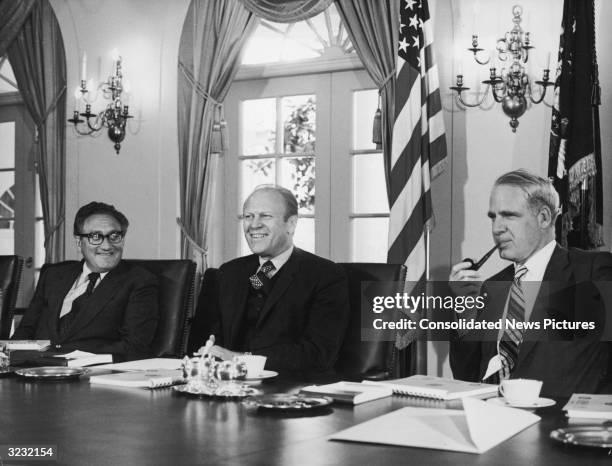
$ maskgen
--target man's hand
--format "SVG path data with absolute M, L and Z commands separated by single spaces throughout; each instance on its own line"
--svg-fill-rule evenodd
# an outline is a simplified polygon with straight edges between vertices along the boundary
M 449 276 L 449 285 L 454 294 L 460 296 L 472 296 L 480 293 L 482 277 L 478 270 L 468 270 L 473 265 L 469 262 L 465 261 L 454 265 Z
M 225 361 L 231 361 L 234 357 L 242 355 L 243 353 L 231 351 L 218 345 L 215 345 L 210 348 L 209 354 L 210 354 Z

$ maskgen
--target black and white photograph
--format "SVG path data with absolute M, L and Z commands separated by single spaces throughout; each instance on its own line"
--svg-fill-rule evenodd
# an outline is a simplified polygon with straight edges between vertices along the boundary
M 599 0 L 0 0 L 0 465 L 335 465 L 608 464 L 612 451 L 612 106 L 611 1 Z

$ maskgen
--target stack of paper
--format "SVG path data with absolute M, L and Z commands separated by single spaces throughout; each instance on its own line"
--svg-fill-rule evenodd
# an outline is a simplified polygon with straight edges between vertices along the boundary
M 567 416 L 571 418 L 599 420 L 612 420 L 612 395 L 578 394 L 573 394 L 562 410 L 567 411 Z
M 182 365 L 182 359 L 162 358 L 149 358 L 151 359 L 137 360 L 99 366 L 98 369 L 106 369 L 120 371 L 139 371 L 163 369 L 168 370 L 174 370 L 181 369 Z
M 329 440 L 336 440 L 438 449 L 481 454 L 541 420 L 539 416 L 518 409 L 494 406 L 478 399 L 465 398 L 463 401 L 464 411 L 407 407 L 362 423 L 331 436 Z
M 300 390 L 300 394 L 320 396 L 320 395 L 329 396 L 335 401 L 353 404 L 360 404 L 365 402 L 387 397 L 392 396 L 392 391 L 389 387 L 384 387 L 367 383 L 359 383 L 342 381 L 335 383 L 323 385 L 314 385 L 305 387 Z
M 77 350 L 70 353 L 64 354 L 54 355 L 53 358 L 57 358 L 57 365 L 65 365 L 69 367 L 81 367 L 108 363 L 112 362 L 113 358 L 111 354 L 97 354 Z
M 50 340 L 0 340 L 0 343 L 8 344 L 9 350 L 13 351 L 24 350 L 29 350 L 42 351 L 50 346 Z
M 101 375 L 92 375 L 90 378 L 90 384 L 110 385 L 114 386 L 135 387 L 156 388 L 169 386 L 178 383 L 184 383 L 182 376 L 182 372 L 177 370 L 146 370 L 148 371 L 129 372 Z

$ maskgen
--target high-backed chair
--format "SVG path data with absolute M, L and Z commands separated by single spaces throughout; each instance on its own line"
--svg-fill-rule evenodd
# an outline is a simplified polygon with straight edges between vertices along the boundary
M 349 296 L 351 313 L 344 341 L 339 353 L 335 368 L 339 375 L 346 380 L 360 380 L 364 379 L 377 380 L 388 378 L 393 375 L 394 351 L 394 341 L 361 341 L 361 301 L 367 299 L 363 294 L 361 282 L 383 282 L 377 292 L 390 296 L 402 290 L 402 285 L 398 282 L 404 282 L 406 274 L 406 266 L 399 264 L 369 263 L 341 263 L 348 278 Z
M 214 318 L 213 311 L 217 297 L 218 268 L 208 268 L 205 272 L 203 278 L 202 285 L 193 317 L 189 323 L 189 337 L 187 347 L 187 354 L 190 355 L 204 345 L 209 336 L 213 332 Z
M 14 255 L 8 256 L 0 256 L 0 339 L 8 339 L 10 333 L 13 316 L 15 310 L 16 304 L 24 261 L 21 257 Z
M 171 357 L 180 357 L 184 354 L 188 333 L 187 324 L 193 309 L 196 265 L 192 260 L 128 260 L 127 262 L 141 266 L 157 276 L 159 285 L 159 318 L 157 330 L 152 344 L 154 357 L 166 356 Z

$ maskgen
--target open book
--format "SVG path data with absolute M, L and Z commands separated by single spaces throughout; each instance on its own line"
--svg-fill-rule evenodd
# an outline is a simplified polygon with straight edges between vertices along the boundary
M 134 387 L 154 388 L 170 386 L 179 383 L 183 383 L 182 372 L 177 370 L 147 370 L 138 372 L 129 372 L 101 375 L 92 375 L 89 380 L 91 384 L 109 385 L 113 386 Z
M 370 383 L 380 385 L 391 388 L 395 394 L 408 395 L 438 399 L 449 400 L 473 396 L 497 395 L 498 389 L 498 385 L 471 382 L 424 375 L 416 375 L 405 378 L 379 382 L 368 382 Z
M 300 394 L 312 396 L 319 396 L 321 395 L 330 397 L 335 401 L 353 404 L 358 404 L 390 396 L 393 394 L 390 388 L 368 383 L 359 383 L 342 381 L 336 383 L 321 385 L 314 385 L 305 387 L 300 390 Z
M 517 409 L 496 406 L 478 399 L 466 398 L 463 401 L 464 411 L 441 409 L 418 408 L 406 407 L 378 417 L 332 435 L 329 440 L 336 440 L 427 448 L 481 454 L 541 420 L 538 415 Z

